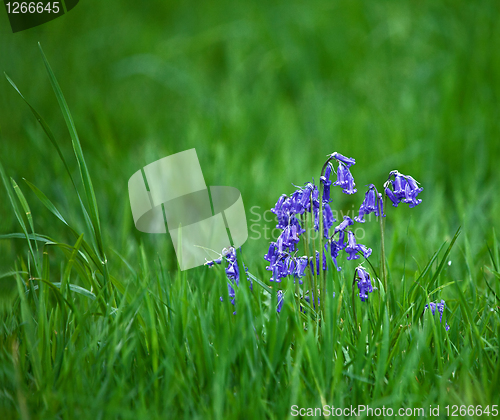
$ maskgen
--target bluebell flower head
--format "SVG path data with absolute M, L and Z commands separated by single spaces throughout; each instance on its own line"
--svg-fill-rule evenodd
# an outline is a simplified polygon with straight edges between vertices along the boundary
M 352 226 L 354 223 L 352 219 L 348 216 L 344 216 L 343 221 L 339 225 L 335 227 L 334 232 L 335 235 L 338 232 L 343 232 L 348 226 Z
M 239 270 L 236 258 L 236 251 L 234 247 L 230 247 L 229 249 L 224 249 L 222 253 L 225 257 L 228 263 L 225 271 L 228 279 L 234 281 L 239 286 Z
M 359 214 L 355 218 L 356 221 L 360 223 L 365 223 L 364 216 L 374 212 L 376 216 L 379 216 L 379 205 L 383 217 L 386 217 L 383 213 L 383 201 L 382 194 L 378 193 L 376 187 L 371 183 L 368 190 L 365 195 L 365 198 L 359 210 Z
M 354 233 L 352 231 L 348 231 L 348 242 L 346 247 L 345 250 L 348 254 L 347 260 L 352 260 L 357 259 L 361 256 L 358 255 L 359 247 L 356 241 Z
M 228 248 L 223 248 L 221 257 L 215 260 L 206 262 L 205 265 L 211 267 L 215 264 L 221 264 L 223 259 L 225 259 L 227 263 L 225 270 L 226 276 L 228 280 L 227 285 L 228 289 L 228 293 L 232 304 L 235 305 L 235 287 L 239 285 L 239 270 L 237 260 L 236 251 L 234 247 Z M 221 296 L 219 301 L 223 302 L 223 298 Z M 250 287 L 252 290 L 252 281 Z M 248 271 L 246 267 L 244 271 Z M 235 315 L 236 311 L 232 313 Z
M 308 262 L 307 257 L 301 257 L 296 259 L 296 263 L 295 268 L 296 266 L 295 272 L 293 273 L 299 280 L 299 284 L 302 284 L 301 278 L 304 277 Z
M 356 274 L 357 284 L 359 291 L 359 295 L 360 299 L 364 302 L 368 299 L 368 293 L 373 292 L 373 288 L 371 283 L 371 279 L 369 273 L 361 266 L 356 267 Z
M 359 258 L 358 252 L 362 252 L 364 257 L 367 258 L 372 254 L 372 250 L 361 244 L 357 243 L 354 233 L 352 231 L 348 231 L 348 241 L 345 250 L 348 254 L 347 260 L 353 260 Z
M 276 243 L 272 242 L 271 241 L 268 252 L 264 257 L 265 260 L 271 263 L 272 263 L 276 260 L 277 256 L 277 248 Z
M 440 303 L 430 302 L 431 303 L 425 305 L 424 312 L 430 306 L 432 314 L 433 315 L 435 315 L 436 308 L 437 308 L 439 313 L 440 313 L 440 322 L 442 322 L 443 313 L 446 306 L 445 301 L 443 300 L 442 299 Z M 446 322 L 445 327 L 445 328 L 447 332 L 450 328 L 450 327 Z
M 345 241 L 345 232 L 346 231 L 343 230 L 339 231 L 339 237 L 337 243 L 338 248 L 340 249 L 344 249 L 347 245 L 347 244 Z
M 355 185 L 354 179 L 351 174 L 349 168 L 343 162 L 339 162 L 339 166 L 337 172 L 337 181 L 332 185 L 340 186 L 345 194 L 353 194 L 357 192 Z
M 218 264 L 220 265 L 222 261 L 222 257 L 219 258 L 211 261 L 206 261 L 204 265 L 209 266 L 207 267 L 211 267 L 215 265 L 213 264 Z
M 332 166 L 330 162 L 328 162 L 325 171 L 324 175 L 320 177 L 320 180 L 323 185 L 323 195 L 322 199 L 323 203 L 328 203 L 331 201 L 330 198 L 330 189 L 332 182 L 330 179 L 330 177 L 332 170 Z
M 355 159 L 353 158 L 348 158 L 340 154 L 340 153 L 335 152 L 330 155 L 331 158 L 335 158 L 336 160 L 345 164 L 348 168 L 355 164 Z
M 410 209 L 421 203 L 422 199 L 417 199 L 418 194 L 423 191 L 423 188 L 418 186 L 418 182 L 410 176 L 404 175 L 395 170 L 390 172 L 388 181 L 384 184 L 385 192 L 395 207 L 402 201 L 409 204 Z M 394 177 L 393 181 L 390 177 Z
M 332 227 L 336 220 L 333 215 L 333 213 L 329 204 L 324 202 L 323 207 L 323 221 L 324 233 L 324 237 L 327 238 L 329 237 L 329 231 Z
M 282 291 L 280 290 L 278 290 L 277 293 L 277 312 L 280 313 L 284 302 L 284 295 Z
M 372 249 L 367 247 L 366 246 L 362 244 L 358 244 L 359 251 L 360 250 L 363 254 L 364 258 L 368 258 L 371 254 L 372 253 Z
M 338 266 L 337 259 L 339 252 L 342 248 L 340 247 L 336 241 L 332 240 L 330 242 L 330 251 L 331 257 L 338 272 L 339 271 L 341 270 L 341 267 Z
M 281 279 L 285 277 L 289 274 L 289 268 L 288 266 L 289 260 L 287 256 L 282 255 L 275 263 L 271 268 L 273 274 L 270 280 L 271 281 L 281 282 Z

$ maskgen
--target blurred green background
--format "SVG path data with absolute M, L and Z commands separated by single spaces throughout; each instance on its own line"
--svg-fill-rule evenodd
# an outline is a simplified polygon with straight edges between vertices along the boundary
M 335 151 L 357 159 L 353 172 L 360 193 L 351 198 L 336 192 L 334 207 L 347 211 L 360 204 L 366 183 L 381 186 L 392 168 L 413 176 L 424 186 L 423 204 L 414 209 L 388 209 L 388 249 L 395 252 L 407 230 L 425 245 L 411 252 L 417 262 L 424 263 L 443 241 L 450 238 L 460 224 L 471 244 L 472 258 L 486 258 L 486 243 L 493 227 L 499 227 L 499 212 L 497 163 L 500 155 L 500 46 L 499 3 L 495 1 L 289 1 L 170 1 L 84 0 L 68 14 L 42 26 L 12 34 L 4 11 L 0 9 L 0 70 L 5 71 L 52 128 L 66 157 L 76 165 L 67 131 L 36 45 L 40 41 L 65 95 L 76 124 L 95 186 L 106 243 L 134 265 L 141 240 L 152 259 L 158 254 L 168 261 L 167 270 L 177 270 L 170 237 L 144 234 L 135 230 L 128 200 L 127 181 L 140 168 L 162 157 L 195 147 L 208 185 L 230 185 L 241 190 L 249 221 L 273 205 L 280 194 L 293 192 L 294 187 L 317 177 L 326 154 Z M 8 174 L 17 180 L 29 200 L 37 231 L 72 244 L 75 238 L 38 201 L 21 179 L 26 178 L 44 191 L 71 224 L 83 228 L 83 219 L 65 169 L 30 111 L 5 79 L 0 80 L 0 158 Z M 18 254 L 26 257 L 25 241 L 0 241 L 0 272 L 10 271 Z M 0 194 L 0 234 L 20 231 L 2 186 Z M 249 263 L 261 262 L 269 241 L 253 234 L 243 249 Z M 368 224 L 366 243 L 376 248 L 377 226 Z M 254 231 L 264 232 L 262 225 L 254 225 Z

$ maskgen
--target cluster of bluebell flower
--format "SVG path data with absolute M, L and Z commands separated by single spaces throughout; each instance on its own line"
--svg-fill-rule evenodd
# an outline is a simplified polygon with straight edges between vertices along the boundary
M 430 302 L 431 303 L 425 305 L 424 312 L 429 306 L 433 315 L 435 315 L 435 313 L 436 309 L 437 309 L 440 315 L 440 321 L 442 324 L 442 319 L 444 311 L 444 310 L 446 306 L 444 299 L 443 301 L 442 299 L 440 303 Z M 447 332 L 450 328 L 450 327 L 446 321 L 445 323 L 445 328 Z
M 418 183 L 410 176 L 403 175 L 396 170 L 390 172 L 389 178 L 384 186 L 386 194 L 396 208 L 401 201 L 409 204 L 409 207 L 412 208 L 421 203 L 422 199 L 416 199 L 417 195 L 424 189 L 418 187 Z M 390 177 L 394 177 L 393 181 Z
M 310 182 L 303 187 L 298 187 L 290 196 L 282 195 L 271 210 L 277 217 L 277 228 L 282 231 L 276 242 L 271 242 L 269 249 L 264 258 L 270 264 L 265 268 L 271 272 L 270 282 L 279 282 L 287 276 L 292 276 L 299 285 L 303 285 L 303 277 L 309 274 L 313 277 L 318 276 L 327 270 L 327 254 L 331 257 L 337 270 L 341 270 L 337 260 L 343 250 L 347 255 L 347 260 L 359 259 L 361 254 L 367 259 L 373 251 L 366 246 L 358 243 L 351 227 L 355 222 L 348 216 L 344 216 L 343 221 L 334 227 L 336 221 L 330 206 L 331 186 L 340 186 L 344 194 L 353 194 L 357 192 L 351 170 L 356 161 L 335 152 L 330 155 L 324 165 L 320 178 L 320 187 Z M 354 219 L 364 224 L 363 216 L 373 212 L 378 216 L 379 212 L 378 204 L 382 197 L 371 184 L 360 209 L 359 216 Z M 305 255 L 298 255 L 300 238 L 307 232 L 308 227 L 320 235 L 320 247 L 314 247 L 313 232 L 308 232 L 303 239 Z M 309 303 L 311 295 L 315 303 L 314 295 L 318 295 L 318 286 L 311 280 L 308 291 L 304 291 L 302 295 Z M 369 287 L 362 284 L 363 292 L 372 291 L 371 282 Z M 330 178 L 335 171 L 337 179 L 333 182 Z M 335 161 L 338 165 L 336 172 L 333 165 Z M 369 274 L 365 279 L 370 282 Z
M 355 164 L 355 160 L 333 152 L 325 166 L 320 180 L 323 191 L 321 199 L 319 187 L 310 182 L 299 188 L 289 196 L 283 194 L 271 210 L 276 216 L 279 223 L 275 226 L 282 231 L 276 242 L 271 242 L 268 252 L 263 258 L 270 263 L 266 269 L 272 272 L 270 281 L 277 282 L 289 275 L 294 276 L 301 284 L 307 268 L 313 273 L 319 274 L 321 269 L 327 270 L 326 254 L 330 254 L 338 270 L 337 258 L 340 251 L 344 250 L 348 255 L 347 259 L 357 259 L 361 251 L 366 258 L 371 254 L 371 249 L 357 243 L 353 232 L 346 229 L 354 223 L 349 216 L 345 216 L 343 221 L 330 232 L 336 220 L 330 206 L 330 189 L 332 185 L 341 187 L 344 193 L 353 195 L 356 191 L 354 180 L 349 168 Z M 314 250 L 314 256 L 297 256 L 299 242 L 309 223 L 317 233 L 322 228 L 321 235 L 326 239 L 321 258 L 319 250 Z M 337 179 L 333 184 L 330 179 L 333 169 L 331 162 L 334 158 L 338 162 Z M 337 240 L 333 238 L 338 234 Z
M 384 210 L 383 196 L 373 184 L 369 184 L 357 216 L 352 219 L 348 216 L 344 216 L 342 221 L 334 227 L 337 222 L 330 207 L 332 186 L 339 186 L 344 194 L 353 194 L 357 192 L 351 169 L 356 159 L 346 157 L 336 152 L 329 155 L 322 168 L 319 186 L 312 182 L 308 182 L 302 187 L 296 186 L 296 190 L 290 195 L 282 194 L 271 211 L 277 216 L 277 227 L 281 232 L 277 240 L 271 243 L 264 259 L 269 263 L 265 270 L 271 271 L 270 282 L 279 283 L 290 275 L 296 286 L 296 297 L 307 302 L 319 302 L 321 294 L 326 292 L 325 272 L 327 268 L 327 254 L 331 258 L 337 270 L 341 270 L 337 260 L 343 251 L 349 260 L 355 260 L 363 256 L 366 260 L 373 251 L 366 246 L 357 242 L 353 228 L 354 222 L 365 223 L 365 217 L 373 212 L 378 219 L 385 217 Z M 390 172 L 388 179 L 384 186 L 384 193 L 396 207 L 402 201 L 414 207 L 423 201 L 416 196 L 423 190 L 414 179 L 395 170 Z M 229 294 L 234 305 L 234 287 L 239 285 L 239 274 L 234 247 L 223 255 L 228 263 L 226 270 Z M 357 284 L 361 301 L 365 302 L 373 289 L 371 278 L 367 271 L 360 265 L 355 270 L 354 280 Z M 277 311 L 280 312 L 284 301 L 284 294 L 282 290 L 277 290 Z M 210 266 L 222 263 L 222 258 L 206 263 Z M 330 179 L 332 174 L 336 174 L 336 180 Z

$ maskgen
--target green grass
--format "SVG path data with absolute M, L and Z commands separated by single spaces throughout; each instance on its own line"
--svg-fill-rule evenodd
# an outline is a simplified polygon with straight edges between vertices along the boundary
M 499 405 L 500 261 L 496 232 L 500 231 L 497 164 L 500 153 L 500 78 L 498 4 L 494 1 L 475 2 L 253 1 L 238 5 L 226 1 L 178 3 L 86 0 L 61 19 L 21 33 L 0 32 L 0 70 L 5 71 L 44 123 L 39 123 L 8 80 L 0 81 L 0 170 L 4 187 L 0 195 L 0 412 L 3 418 L 287 418 L 292 405 L 307 407 L 365 405 L 394 408 L 440 406 L 442 416 L 447 404 Z M 352 198 L 335 191 L 333 208 L 346 212 L 360 205 L 365 183 L 382 184 L 392 168 L 412 175 L 424 186 L 423 203 L 415 208 L 387 208 L 386 241 L 389 292 L 386 296 L 380 283 L 365 304 L 356 303 L 357 321 L 353 317 L 351 281 L 355 264 L 342 260 L 343 272 L 328 271 L 337 296 L 328 300 L 321 339 L 314 326 L 297 315 L 289 292 L 279 317 L 269 296 L 255 282 L 253 294 L 245 287 L 237 288 L 237 315 L 228 301 L 224 269 L 202 267 L 179 273 L 169 236 L 141 234 L 133 225 L 127 193 L 128 178 L 141 167 L 157 159 L 195 146 L 208 185 L 231 185 L 241 190 L 250 226 L 262 234 L 275 223 L 253 221 L 295 185 L 318 178 L 326 154 L 335 151 L 357 158 L 353 173 L 360 191 Z M 256 277 L 269 284 L 263 259 L 269 240 L 252 235 L 242 249 L 245 263 Z M 379 231 L 376 221 L 366 223 L 363 242 L 374 249 L 371 262 L 379 272 Z M 443 298 L 448 302 L 443 323 L 423 311 L 425 303 Z M 40 41 L 48 61 L 39 54 L 36 42 Z M 7 28 L 6 16 L 0 13 L 0 28 Z M 450 249 L 459 226 L 462 231 Z

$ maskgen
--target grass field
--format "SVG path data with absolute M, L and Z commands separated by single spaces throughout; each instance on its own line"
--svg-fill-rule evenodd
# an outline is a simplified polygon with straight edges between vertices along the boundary
M 495 1 L 282 1 L 150 2 L 82 0 L 69 14 L 39 27 L 11 34 L 6 15 L 0 11 L 0 66 L 46 123 L 69 170 L 34 115 L 6 78 L 0 80 L 0 162 L 3 168 L 0 207 L 0 419 L 281 418 L 294 417 L 291 407 L 358 406 L 418 409 L 440 408 L 440 417 L 445 418 L 447 404 L 490 408 L 500 405 L 500 251 L 498 242 L 500 210 L 498 164 L 500 156 L 500 4 Z M 413 176 L 423 185 L 422 203 L 415 208 L 386 206 L 385 244 L 389 286 L 387 295 L 378 281 L 367 302 L 356 301 L 356 320 L 353 314 L 351 281 L 356 263 L 340 259 L 343 271 L 327 270 L 336 297 L 327 297 L 321 326 L 297 313 L 290 292 L 279 315 L 275 311 L 276 300 L 255 283 L 251 293 L 244 281 L 236 291 L 236 316 L 229 301 L 225 272 L 221 266 L 179 272 L 170 236 L 139 233 L 133 223 L 127 188 L 129 176 L 150 162 L 195 147 L 208 185 L 229 185 L 241 190 L 251 234 L 241 253 L 251 273 L 272 287 L 264 259 L 275 223 L 262 218 L 281 195 L 318 178 L 326 155 L 335 151 L 357 158 L 352 170 L 359 192 L 351 197 L 333 189 L 332 208 L 345 213 L 359 209 L 367 183 L 382 185 L 393 168 Z M 374 218 L 363 226 L 363 243 L 374 249 L 368 261 L 380 272 L 380 230 Z M 62 111 L 52 85 L 57 78 L 77 131 L 67 131 L 68 111 Z M 423 312 L 426 303 L 445 299 L 444 321 Z M 51 78 L 38 47 L 39 41 L 54 73 Z M 468 410 L 462 417 L 479 417 Z

